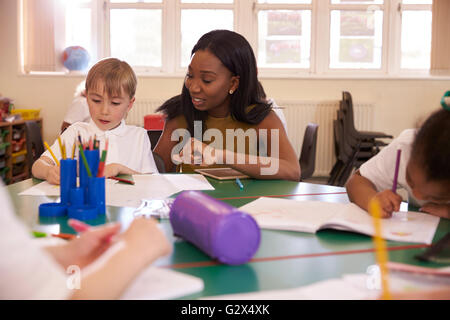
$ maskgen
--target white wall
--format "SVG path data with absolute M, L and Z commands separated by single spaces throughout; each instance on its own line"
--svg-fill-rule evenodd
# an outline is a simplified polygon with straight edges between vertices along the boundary
M 402 130 L 413 126 L 431 111 L 439 107 L 440 98 L 445 91 L 450 89 L 450 80 L 380 80 L 316 79 L 269 79 L 261 78 L 268 96 L 281 100 L 327 100 L 340 99 L 342 90 L 351 91 L 354 102 L 368 102 L 375 103 L 376 107 L 374 123 L 374 130 L 387 132 L 397 136 Z M 27 76 L 19 74 L 18 59 L 18 37 L 17 8 L 16 1 L 10 0 L 0 0 L 0 20 L 2 24 L 0 31 L 0 93 L 15 100 L 16 108 L 42 108 L 41 115 L 44 119 L 44 137 L 50 144 L 56 138 L 66 109 L 71 101 L 75 87 L 84 78 L 80 76 Z M 180 92 L 183 78 L 163 78 L 139 77 L 136 98 L 155 98 L 166 99 Z

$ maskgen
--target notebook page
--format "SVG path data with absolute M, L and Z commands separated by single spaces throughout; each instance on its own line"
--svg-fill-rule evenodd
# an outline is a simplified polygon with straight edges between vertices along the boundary
M 395 212 L 391 218 L 382 220 L 382 236 L 384 239 L 402 242 L 407 242 L 431 244 L 440 219 L 439 217 L 433 216 L 428 214 L 417 212 Z M 346 229 L 368 235 L 374 235 L 373 221 L 371 216 L 365 211 L 354 204 L 349 203 L 332 218 L 328 222 L 325 227 L 333 228 L 337 226 L 345 227 Z
M 254 201 L 241 207 L 240 210 L 249 213 L 256 221 L 261 228 L 266 229 L 287 230 L 314 233 L 334 215 L 344 205 L 337 203 L 310 201 L 299 201 L 266 197 L 262 197 Z

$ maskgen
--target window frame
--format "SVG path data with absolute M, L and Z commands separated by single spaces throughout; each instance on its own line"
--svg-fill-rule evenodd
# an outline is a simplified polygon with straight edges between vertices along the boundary
M 179 0 L 174 0 L 146 3 L 142 2 L 126 3 L 115 3 L 108 0 L 94 0 L 89 4 L 84 4 L 80 6 L 91 8 L 92 15 L 93 41 L 98 52 L 92 55 L 92 59 L 96 60 L 110 55 L 110 10 L 131 8 L 138 9 L 160 9 L 162 13 L 162 27 L 161 67 L 133 67 L 139 76 L 150 77 L 177 77 L 184 76 L 187 68 L 181 66 L 181 12 L 185 9 L 225 9 L 233 11 L 233 27 L 235 31 L 243 35 L 248 40 L 257 56 L 258 52 L 258 13 L 262 10 L 311 10 L 311 25 L 310 68 L 259 68 L 259 76 L 267 78 L 326 78 L 363 79 L 384 78 L 388 79 L 397 78 L 444 78 L 429 74 L 429 69 L 409 69 L 401 68 L 401 19 L 403 11 L 416 10 L 431 10 L 432 4 L 403 4 L 401 0 L 385 0 L 381 3 L 369 4 L 334 4 L 329 0 L 312 0 L 310 4 L 294 4 L 260 3 L 256 0 L 235 0 L 231 3 L 183 3 Z M 330 27 L 332 10 L 357 10 L 366 9 L 371 6 L 375 6 L 383 11 L 381 69 L 335 68 L 330 68 Z M 61 72 L 47 72 L 51 74 L 61 74 Z M 31 72 L 40 74 L 44 72 Z

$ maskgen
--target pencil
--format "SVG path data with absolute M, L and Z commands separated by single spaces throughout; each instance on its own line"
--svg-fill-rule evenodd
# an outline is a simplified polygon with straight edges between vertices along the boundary
M 64 160 L 63 153 L 63 148 L 60 136 L 57 137 L 59 138 L 57 138 L 60 150 L 61 155 Z
M 378 200 L 374 199 L 369 202 L 369 211 L 372 216 L 373 220 L 375 235 L 374 233 L 373 239 L 375 250 L 376 260 L 380 270 L 382 291 L 382 300 L 391 300 L 391 295 L 389 289 L 389 284 L 387 264 L 388 258 L 385 241 L 382 237 L 381 222 L 381 208 Z
M 397 185 L 399 170 L 400 161 L 401 153 L 401 149 L 398 149 L 397 152 L 396 164 L 395 169 L 393 184 L 392 188 L 392 192 L 395 193 L 396 193 Z
M 50 153 L 54 160 L 58 167 L 59 165 L 60 167 L 60 164 L 58 160 L 54 154 L 52 150 L 48 144 L 48 143 L 44 141 L 44 144 L 46 148 Z
M 72 148 L 72 159 L 74 159 L 75 155 L 76 142 L 76 138 L 75 140 Z
M 86 158 L 83 150 L 83 148 L 80 144 L 79 148 L 80 146 L 80 154 L 84 164 L 86 171 L 88 175 L 88 177 L 92 177 L 92 174 Z
M 242 183 L 239 178 L 236 178 L 235 181 L 237 185 L 238 185 L 241 190 L 245 189 L 244 188 L 243 184 Z
M 116 180 L 122 182 L 134 185 L 136 183 L 133 181 L 129 180 L 113 176 L 107 178 L 109 179 Z
M 55 237 L 61 238 L 66 240 L 70 240 L 76 238 L 76 235 L 70 234 L 61 233 L 57 234 L 50 234 L 50 236 Z M 32 231 L 33 236 L 37 238 L 40 238 L 49 236 L 49 234 L 42 232 L 36 231 Z

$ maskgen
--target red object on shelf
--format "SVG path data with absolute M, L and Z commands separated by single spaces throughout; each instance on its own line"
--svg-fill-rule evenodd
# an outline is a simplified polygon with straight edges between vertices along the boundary
M 147 130 L 163 130 L 165 120 L 165 116 L 161 114 L 151 114 L 144 116 L 144 128 Z
M 23 149 L 23 145 L 24 146 L 26 141 L 25 138 L 21 138 L 20 140 L 12 140 L 12 146 L 13 152 L 17 152 Z

